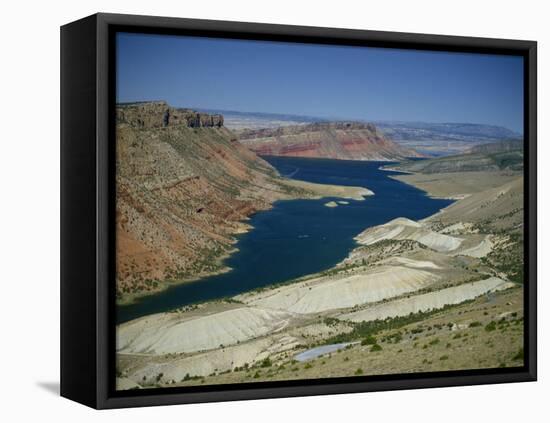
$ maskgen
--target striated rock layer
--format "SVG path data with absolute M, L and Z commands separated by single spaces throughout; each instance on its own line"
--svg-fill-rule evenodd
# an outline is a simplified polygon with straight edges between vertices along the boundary
M 242 221 L 256 211 L 269 208 L 274 200 L 291 197 L 304 189 L 286 185 L 271 166 L 239 143 L 233 133 L 223 126 L 223 117 L 172 108 L 161 102 L 122 105 L 117 108 L 116 162 L 117 294 L 119 301 L 125 297 L 161 289 L 164 281 L 194 278 L 222 270 L 220 261 L 231 249 L 234 242 L 233 235 L 248 228 Z
M 322 122 L 310 124 L 253 130 L 244 130 L 239 135 L 241 142 L 256 153 L 262 155 L 309 157 L 351 160 L 399 160 L 409 157 L 423 157 L 418 152 L 402 147 L 389 139 L 372 124 L 365 124 L 357 122 Z

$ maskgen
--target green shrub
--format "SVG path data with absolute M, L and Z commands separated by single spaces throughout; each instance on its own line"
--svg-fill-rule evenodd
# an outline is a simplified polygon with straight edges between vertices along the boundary
M 473 321 L 475 322 L 471 322 L 469 325 L 470 328 L 482 326 L 481 322 L 477 321 Z
M 375 344 L 371 346 L 370 351 L 370 352 L 374 352 L 381 351 L 382 349 L 382 348 L 379 344 Z
M 328 326 L 336 326 L 339 322 L 339 320 L 335 318 L 329 317 L 325 317 L 323 320 L 324 324 Z
M 355 371 L 355 375 L 361 375 L 363 374 L 363 370 L 360 368 L 359 368 Z
M 439 360 L 444 361 L 444 360 L 448 360 L 449 358 L 449 356 L 448 355 L 444 355 L 440 357 Z
M 264 368 L 269 367 L 273 366 L 272 365 L 272 363 L 270 359 L 268 358 L 266 358 L 261 362 L 260 367 Z
M 497 327 L 495 326 L 497 325 L 495 321 L 492 321 L 486 325 L 485 328 L 486 331 L 489 332 L 496 330 Z
M 401 332 L 399 331 L 394 333 L 393 333 L 383 338 L 382 341 L 396 344 L 402 341 L 403 337 Z
M 361 345 L 363 346 L 368 345 L 373 345 L 377 343 L 377 341 L 375 337 L 371 335 L 369 335 L 361 341 Z

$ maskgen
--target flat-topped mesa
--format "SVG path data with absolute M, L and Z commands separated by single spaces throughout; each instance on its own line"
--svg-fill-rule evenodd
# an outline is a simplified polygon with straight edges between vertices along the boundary
M 170 107 L 165 101 L 153 101 L 151 102 L 121 103 L 117 104 L 117 123 L 124 123 L 134 127 L 143 128 L 159 128 L 173 126 L 183 126 L 195 128 L 202 127 L 222 127 L 224 122 L 223 116 L 219 114 L 210 114 L 199 112 L 190 109 Z
M 309 124 L 286 126 L 275 128 L 254 129 L 239 131 L 240 142 L 259 155 L 288 156 L 353 160 L 398 161 L 410 157 L 423 157 L 418 152 L 404 147 L 395 143 L 387 137 L 371 123 L 348 121 L 335 121 L 331 122 L 318 122 Z
M 377 136 L 381 139 L 385 136 L 378 130 L 374 124 L 370 123 L 365 123 L 353 121 L 333 121 L 331 122 L 317 122 L 309 124 L 284 126 L 275 128 L 267 128 L 244 130 L 238 134 L 241 140 L 248 139 L 263 138 L 290 135 L 295 135 L 308 132 L 314 132 L 328 130 L 366 130 Z

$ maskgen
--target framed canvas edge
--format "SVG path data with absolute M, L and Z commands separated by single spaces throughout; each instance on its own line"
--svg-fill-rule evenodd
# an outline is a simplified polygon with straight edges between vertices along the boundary
M 60 200 L 60 392 L 62 396 L 86 405 L 95 406 L 97 402 L 97 325 L 96 220 L 96 190 L 95 177 L 97 172 L 96 157 L 96 103 L 97 99 L 96 70 L 97 44 L 95 40 L 97 32 L 97 18 L 93 15 L 61 27 L 60 38 Z
M 536 139 L 537 111 L 536 82 L 537 74 L 536 63 L 537 45 L 535 41 L 510 40 L 436 35 L 265 24 L 100 13 L 95 15 L 97 19 L 97 129 L 96 147 L 97 153 L 97 294 L 96 302 L 97 334 L 96 344 L 97 348 L 97 399 L 95 407 L 99 409 L 274 398 L 302 396 L 458 386 L 533 381 L 537 380 L 536 305 L 537 242 L 536 237 Z M 247 36 L 261 35 L 292 38 L 297 37 L 313 39 L 354 40 L 384 42 L 428 48 L 438 45 L 443 50 L 464 49 L 513 51 L 524 56 L 527 71 L 524 75 L 526 88 L 525 97 L 525 144 L 527 148 L 528 171 L 525 175 L 528 212 L 528 252 L 529 257 L 527 291 L 524 297 L 527 317 L 525 340 L 527 364 L 515 371 L 490 374 L 456 375 L 446 374 L 407 375 L 408 379 L 396 380 L 384 380 L 308 385 L 306 380 L 299 386 L 264 387 L 261 383 L 256 387 L 241 389 L 229 389 L 222 387 L 206 392 L 173 393 L 163 389 L 151 394 L 132 396 L 118 392 L 114 396 L 110 384 L 110 378 L 114 377 L 109 348 L 114 347 L 113 339 L 109 337 L 110 330 L 109 305 L 110 300 L 109 275 L 113 265 L 108 254 L 110 242 L 109 232 L 113 227 L 114 216 L 109 211 L 109 199 L 114 187 L 109 185 L 111 169 L 109 163 L 115 147 L 109 141 L 113 135 L 113 116 L 109 116 L 109 99 L 112 94 L 112 86 L 109 82 L 110 72 L 114 57 L 109 47 L 109 35 L 111 28 L 128 26 L 147 27 L 154 31 L 161 29 L 223 32 Z

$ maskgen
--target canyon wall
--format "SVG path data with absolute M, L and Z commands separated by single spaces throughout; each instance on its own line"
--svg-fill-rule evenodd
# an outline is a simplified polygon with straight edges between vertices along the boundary
M 405 148 L 395 143 L 388 138 L 372 124 L 356 122 L 319 122 L 310 124 L 251 130 L 244 130 L 238 133 L 242 143 L 258 154 L 263 155 L 309 157 L 355 160 L 399 160 L 409 157 L 423 157 L 419 153 L 411 149 Z
M 223 116 L 219 114 L 214 114 L 200 113 L 190 109 L 170 107 L 165 101 L 158 101 L 156 102 L 148 102 L 124 103 L 117 105 L 117 122 L 124 123 L 137 128 L 157 128 L 177 126 L 184 126 L 192 128 L 205 127 L 223 127 Z
M 281 183 L 281 179 L 275 169 L 262 159 L 239 143 L 235 134 L 223 126 L 223 117 L 169 107 L 164 101 L 118 106 L 117 111 L 116 142 L 116 187 L 117 297 L 119 301 L 129 299 L 133 296 L 162 289 L 166 282 L 196 278 L 224 270 L 221 259 L 233 250 L 234 235 L 248 228 L 243 221 L 254 212 L 269 208 L 274 200 L 289 197 L 293 189 Z M 168 121 L 164 121 L 166 112 L 170 113 Z

